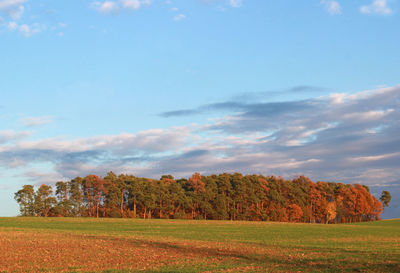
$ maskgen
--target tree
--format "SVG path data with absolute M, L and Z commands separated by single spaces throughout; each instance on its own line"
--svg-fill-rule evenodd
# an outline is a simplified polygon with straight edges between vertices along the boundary
M 82 216 L 84 215 L 83 196 L 82 188 L 83 178 L 79 177 L 74 178 L 76 179 L 71 180 L 68 184 L 69 184 L 70 194 L 69 200 L 70 200 L 72 207 L 72 208 L 71 212 L 73 216 Z
M 289 219 L 289 221 L 294 222 L 299 222 L 301 219 L 303 215 L 303 211 L 302 211 L 301 207 L 295 204 L 290 204 L 287 210 Z
M 55 197 L 52 196 L 53 190 L 52 192 L 52 187 L 44 184 L 42 184 L 36 192 L 35 199 L 35 210 L 37 215 L 46 217 L 49 216 L 50 211 L 57 202 Z
M 133 217 L 136 218 L 137 216 L 137 207 L 143 204 L 144 196 L 144 191 L 145 183 L 143 179 L 137 179 L 133 176 L 128 176 L 126 181 L 128 190 L 128 205 L 132 210 L 133 208 Z
M 70 216 L 71 214 L 72 208 L 72 204 L 69 198 L 70 188 L 69 190 L 70 185 L 69 184 L 65 182 L 60 181 L 56 183 L 56 194 L 58 202 L 57 207 L 56 205 L 57 210 L 57 214 L 61 216 Z
M 381 195 L 380 200 L 383 204 L 384 207 L 388 207 L 391 200 L 391 196 L 390 192 L 386 191 L 383 191 Z
M 35 197 L 34 187 L 31 185 L 24 185 L 22 189 L 15 193 L 14 199 L 19 203 L 20 207 L 20 211 L 22 216 L 34 216 L 35 214 L 35 209 L 34 205 Z
M 329 202 L 326 208 L 326 224 L 327 224 L 331 221 L 333 221 L 336 217 L 337 213 L 336 212 L 336 206 L 335 202 Z
M 106 202 L 106 206 L 109 211 L 110 209 L 110 217 L 124 217 L 125 201 L 127 198 L 127 183 L 126 185 L 127 175 L 120 175 L 117 177 L 113 172 L 109 172 L 105 178 L 104 176 L 105 185 L 107 189 Z
M 188 181 L 189 187 L 191 191 L 189 194 L 192 200 L 192 219 L 195 219 L 199 212 L 199 207 L 201 203 L 202 199 L 202 194 L 206 191 L 205 188 L 205 184 L 202 180 L 202 178 L 200 174 L 199 173 L 195 173 Z
M 88 209 L 88 217 L 94 217 L 99 218 L 100 208 L 104 203 L 106 192 L 105 181 L 101 177 L 94 175 L 88 175 L 83 181 L 84 195 L 87 203 Z M 104 214 L 104 209 L 103 212 Z

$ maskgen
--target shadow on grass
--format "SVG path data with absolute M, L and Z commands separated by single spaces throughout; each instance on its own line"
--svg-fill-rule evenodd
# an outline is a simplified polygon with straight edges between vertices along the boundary
M 144 245 L 167 250 L 174 250 L 182 254 L 182 258 L 186 256 L 217 258 L 218 262 L 204 262 L 188 261 L 184 262 L 179 265 L 166 265 L 150 270 L 127 271 L 109 270 L 103 272 L 218 272 L 400 272 L 400 256 L 382 252 L 378 253 L 356 250 L 349 250 L 337 248 L 303 247 L 280 247 L 263 245 L 267 251 L 263 254 L 253 253 L 247 249 L 241 249 L 237 247 L 230 248 L 228 243 L 217 247 L 213 242 L 208 245 L 204 242 L 197 246 L 195 242 L 190 242 L 187 244 L 181 243 L 153 241 L 141 239 L 128 239 L 133 247 L 139 245 L 144 246 Z M 126 243 L 127 239 L 114 238 L 113 240 L 122 240 Z

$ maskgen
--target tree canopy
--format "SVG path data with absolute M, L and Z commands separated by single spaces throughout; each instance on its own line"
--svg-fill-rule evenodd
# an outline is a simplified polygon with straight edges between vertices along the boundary
M 239 173 L 203 176 L 198 173 L 193 174 L 190 178 L 175 179 L 172 175 L 163 175 L 159 180 L 137 177 L 125 174 L 117 175 L 110 171 L 104 178 L 93 174 L 83 178 L 77 177 L 69 181 L 60 181 L 55 184 L 56 189 L 54 194 L 51 185 L 42 185 L 35 191 L 33 185 L 24 185 L 21 190 L 15 193 L 15 200 L 19 203 L 21 216 L 35 216 L 84 217 L 127 217 L 185 219 L 205 219 L 296 222 L 317 223 L 345 223 L 378 220 L 384 206 L 388 206 L 391 197 L 389 192 L 383 191 L 380 201 L 371 194 L 366 186 L 319 181 L 315 183 L 305 176 L 300 176 L 290 180 L 286 180 L 280 177 L 257 175 L 243 175 Z

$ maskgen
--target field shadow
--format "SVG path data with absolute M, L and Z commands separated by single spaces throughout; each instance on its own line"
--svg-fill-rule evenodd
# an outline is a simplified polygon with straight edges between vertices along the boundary
M 182 254 L 182 257 L 204 257 L 215 258 L 219 260 L 221 264 L 231 264 L 233 271 L 227 270 L 227 272 L 235 272 L 235 266 L 240 265 L 240 269 L 247 266 L 251 267 L 248 272 L 266 272 L 266 271 L 295 272 L 400 272 L 400 259 L 399 255 L 390 255 L 387 253 L 372 253 L 367 251 L 353 250 L 347 250 L 335 248 L 307 247 L 284 247 L 273 245 L 264 245 L 253 251 L 254 247 L 234 243 L 231 245 L 228 243 L 218 244 L 214 242 L 204 242 L 190 241 L 178 242 L 158 241 L 143 239 L 135 239 L 113 238 L 115 240 L 131 244 L 132 246 L 151 247 L 168 251 L 173 250 Z M 172 269 L 172 271 L 168 271 L 168 266 L 145 272 L 177 272 Z M 189 265 L 188 269 L 181 272 L 204 272 L 201 270 L 197 270 Z M 215 272 L 224 272 L 222 269 Z M 246 270 L 240 270 L 240 272 L 247 272 Z

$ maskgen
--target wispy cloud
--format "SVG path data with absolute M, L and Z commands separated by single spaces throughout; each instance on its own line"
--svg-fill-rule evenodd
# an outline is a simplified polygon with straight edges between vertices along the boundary
M 186 16 L 183 14 L 179 14 L 173 17 L 174 21 L 180 21 L 186 19 Z
M 224 102 L 212 103 L 200 106 L 194 109 L 183 109 L 165 112 L 164 112 L 159 115 L 163 117 L 186 116 L 195 115 L 218 111 L 223 112 L 236 112 L 247 113 L 247 115 L 256 115 L 260 114 L 267 115 L 275 115 L 281 113 L 284 111 L 300 109 L 305 109 L 309 107 L 313 107 L 312 101 L 305 100 L 301 101 L 266 102 L 262 102 L 261 98 L 270 98 L 275 95 L 280 94 L 296 92 L 301 91 L 296 87 L 282 92 L 270 92 L 250 93 L 246 93 L 236 96 L 232 100 Z M 257 102 L 251 102 L 255 98 L 257 98 Z M 245 102 L 249 100 L 250 102 Z
M 119 12 L 120 8 L 120 6 L 114 1 L 105 1 L 103 2 L 97 1 L 93 2 L 92 3 L 92 7 L 93 7 L 98 11 L 102 13 L 110 14 L 111 13 L 115 13 Z
M 0 11 L 2 11 L 3 12 L 14 20 L 19 20 L 24 12 L 25 9 L 24 4 L 28 1 L 26 0 L 0 0 Z
M 48 28 L 44 25 L 43 25 L 36 23 L 30 25 L 26 24 L 19 24 L 13 21 L 10 21 L 7 26 L 8 30 L 12 31 L 16 31 L 26 37 L 29 37 L 35 34 L 45 31 Z
M 25 138 L 31 135 L 31 133 L 27 131 L 20 132 L 16 132 L 12 130 L 3 130 L 5 131 L 0 131 L 0 144 L 2 144 L 10 142 L 14 142 L 21 139 Z M 1 147 L 0 146 L 0 151 L 2 151 Z
M 360 12 L 366 14 L 370 14 L 387 15 L 392 14 L 392 10 L 388 5 L 388 4 L 386 0 L 374 0 L 370 5 L 366 5 L 362 6 L 361 5 Z
M 117 1 L 95 1 L 91 3 L 91 6 L 101 13 L 108 14 L 115 14 L 121 11 L 122 10 L 138 10 L 142 8 L 143 7 L 147 7 L 151 5 L 153 1 L 149 0 L 121 0 Z
M 24 126 L 29 127 L 36 127 L 47 124 L 51 122 L 52 122 L 52 118 L 48 116 L 43 116 L 45 117 L 26 117 L 21 119 L 20 121 Z
M 242 5 L 242 0 L 228 0 L 229 5 L 235 8 L 241 7 Z
M 338 1 L 330 0 L 322 0 L 321 3 L 324 7 L 327 12 L 332 15 L 337 15 L 342 13 L 342 8 L 339 2 Z
M 123 8 L 135 10 L 140 9 L 141 5 L 141 1 L 137 0 L 122 0 L 122 6 Z
M 35 34 L 45 31 L 48 27 L 44 24 L 38 23 L 25 23 L 21 18 L 24 13 L 25 9 L 25 4 L 29 1 L 25 0 L 0 0 L 0 14 L 2 13 L 6 15 L 6 19 L 0 18 L 0 26 L 2 25 L 7 29 L 12 32 L 16 32 L 26 37 L 30 37 Z

